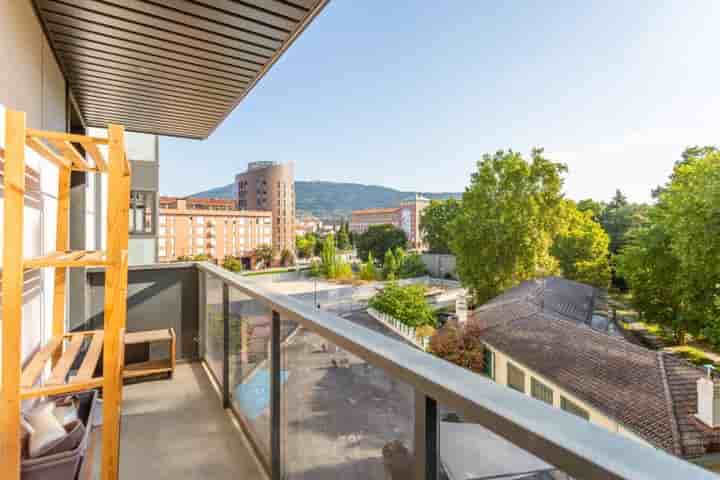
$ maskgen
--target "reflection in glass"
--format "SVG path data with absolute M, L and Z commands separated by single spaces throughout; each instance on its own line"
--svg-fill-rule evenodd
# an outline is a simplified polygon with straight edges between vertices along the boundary
M 281 358 L 283 371 L 282 396 L 282 461 L 285 477 L 290 480 L 315 479 L 384 480 L 388 478 L 411 478 L 401 472 L 411 472 L 414 411 L 414 393 L 410 386 L 390 377 L 381 370 L 342 350 L 323 338 L 303 328 L 297 328 L 294 322 L 282 320 L 283 343 Z M 388 477 L 391 462 L 400 470 L 400 476 Z M 392 453 L 384 458 L 383 451 Z

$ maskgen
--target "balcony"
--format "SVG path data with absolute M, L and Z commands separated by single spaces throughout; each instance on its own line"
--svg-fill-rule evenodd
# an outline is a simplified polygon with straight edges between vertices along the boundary
M 121 479 L 149 478 L 396 479 L 400 478 L 464 480 L 498 478 L 548 479 L 712 479 L 716 475 L 658 450 L 613 433 L 436 358 L 355 318 L 348 319 L 315 309 L 305 293 L 287 297 L 206 262 L 130 267 L 127 331 L 173 327 L 178 334 L 178 366 L 175 377 L 124 386 L 120 466 Z M 97 269 L 88 271 L 90 317 L 84 329 L 102 328 L 103 271 Z M 158 352 L 127 349 L 127 361 L 144 361 Z

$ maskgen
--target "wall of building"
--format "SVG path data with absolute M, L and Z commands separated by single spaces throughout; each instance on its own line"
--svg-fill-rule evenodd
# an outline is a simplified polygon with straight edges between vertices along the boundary
M 67 123 L 66 104 L 66 87 L 62 73 L 45 38 L 40 24 L 29 1 L 0 0 L 0 58 L 4 61 L 0 78 L 0 146 L 5 147 L 5 108 L 26 112 L 27 127 L 34 128 L 65 131 Z M 33 199 L 27 200 L 24 216 L 24 257 L 33 257 L 55 249 L 57 194 L 58 176 L 56 167 L 26 148 L 26 166 L 37 175 L 37 179 L 27 185 L 34 185 Z M 22 353 L 24 360 L 52 335 L 52 294 L 54 286 L 53 270 L 44 269 L 26 273 Z M 0 198 L 0 217 L 4 206 Z
M 247 171 L 236 176 L 235 187 L 239 210 L 264 210 L 272 212 L 272 246 L 278 253 L 286 249 L 295 252 L 295 204 L 294 167 L 293 163 L 267 165 L 262 168 L 255 168 L 249 167 Z
M 198 338 L 199 319 L 198 290 L 199 272 L 193 264 L 141 266 L 130 267 L 128 274 L 127 332 L 152 329 L 174 328 L 177 338 L 177 359 L 198 359 L 198 343 L 194 340 Z M 83 327 L 87 329 L 101 329 L 104 323 L 104 290 L 105 272 L 100 269 L 92 269 L 87 272 L 89 315 L 87 323 Z M 128 350 L 127 361 L 144 361 L 148 355 L 162 357 L 166 352 L 149 351 L 143 346 L 135 351 Z
M 349 230 L 354 233 L 361 234 L 365 232 L 371 225 L 383 225 L 388 224 L 400 228 L 399 208 L 384 208 L 382 209 L 371 209 L 352 211 L 349 226 Z
M 272 244 L 272 220 L 271 212 L 256 211 L 218 210 L 187 208 L 186 200 L 177 199 L 177 208 L 161 208 L 159 220 L 159 261 L 172 261 L 182 256 L 191 256 L 203 254 L 220 261 L 227 256 L 241 257 L 250 255 L 258 246 Z
M 454 255 L 448 254 L 444 254 L 422 253 L 422 260 L 432 277 L 441 278 L 445 278 L 447 274 L 454 279 L 458 279 L 456 268 L 456 259 Z
M 525 380 L 525 394 L 531 395 L 531 377 L 535 378 L 539 381 L 553 390 L 553 407 L 561 409 L 561 396 L 565 398 L 584 409 L 589 413 L 589 421 L 619 434 L 655 448 L 655 447 L 625 427 L 596 408 L 572 394 L 563 389 L 554 382 L 535 372 L 533 370 L 509 357 L 502 352 L 486 344 L 485 346 L 494 353 L 494 380 L 498 383 L 507 386 L 507 378 L 508 362 L 512 364 L 524 372 Z

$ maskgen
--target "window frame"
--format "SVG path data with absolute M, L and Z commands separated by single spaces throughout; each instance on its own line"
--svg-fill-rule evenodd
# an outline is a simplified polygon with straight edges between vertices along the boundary
M 128 227 L 130 236 L 135 237 L 156 237 L 158 230 L 159 214 L 159 210 L 157 202 L 158 196 L 156 191 L 140 189 L 131 189 L 129 203 L 129 222 Z M 135 224 L 135 211 L 136 207 L 134 195 L 132 194 L 140 194 L 149 196 L 149 203 L 151 211 L 150 218 L 150 231 L 138 230 Z
M 508 387 L 512 389 L 522 393 L 526 393 L 525 384 L 526 375 L 524 371 L 520 368 L 510 362 L 507 362 L 506 381 Z M 511 380 L 511 373 L 517 375 L 522 375 L 522 385 L 521 389 L 518 385 L 513 384 Z
M 554 390 L 550 387 L 536 378 L 531 376 L 531 396 L 536 399 L 544 402 L 553 406 L 554 402 Z M 548 391 L 549 393 L 549 398 L 548 395 Z
M 590 422 L 590 412 L 581 406 L 577 403 L 561 395 L 560 398 L 560 408 L 564 411 L 584 419 Z

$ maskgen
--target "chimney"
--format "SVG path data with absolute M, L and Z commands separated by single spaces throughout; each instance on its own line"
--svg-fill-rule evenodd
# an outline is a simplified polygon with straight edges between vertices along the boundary
M 711 428 L 716 428 L 720 427 L 720 384 L 712 378 L 713 367 L 710 365 L 706 365 L 707 373 L 707 377 L 701 377 L 697 382 L 698 412 L 696 416 L 702 423 Z

